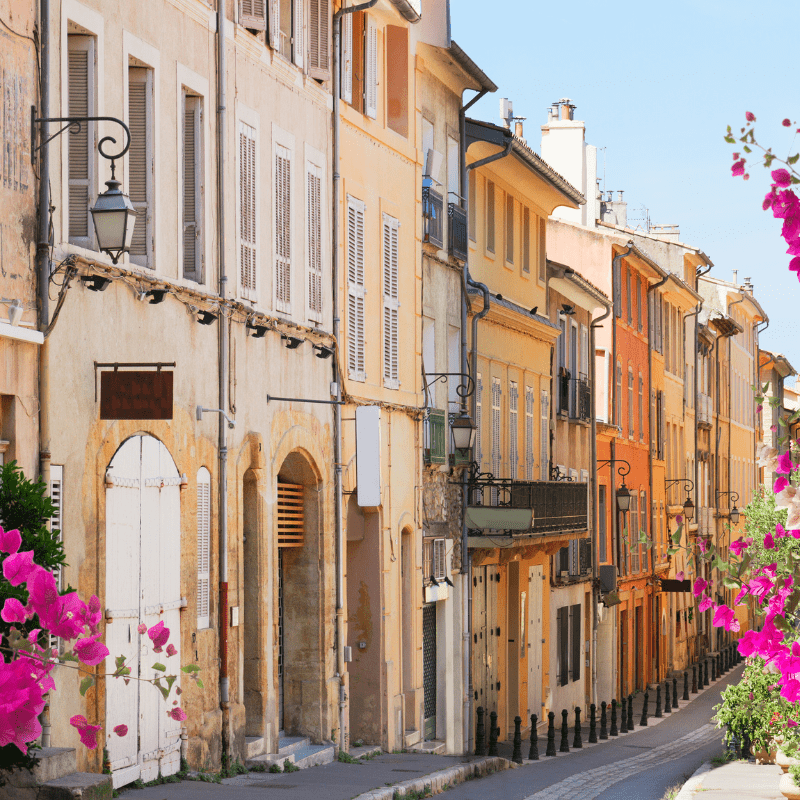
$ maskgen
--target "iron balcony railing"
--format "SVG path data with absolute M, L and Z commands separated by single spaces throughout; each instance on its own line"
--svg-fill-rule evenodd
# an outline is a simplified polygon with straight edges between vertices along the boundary
M 423 215 L 424 224 L 423 241 L 440 247 L 444 247 L 443 232 L 443 196 L 430 186 L 423 186 L 422 191 Z
M 563 374 L 559 376 L 557 380 L 559 404 L 558 411 L 568 415 L 570 419 L 585 421 L 591 421 L 591 391 L 589 381 L 585 376 L 573 377 L 565 370 Z
M 467 217 L 463 208 L 457 203 L 449 202 L 448 207 L 449 229 L 449 253 L 452 257 L 466 262 L 468 256 L 467 225 Z

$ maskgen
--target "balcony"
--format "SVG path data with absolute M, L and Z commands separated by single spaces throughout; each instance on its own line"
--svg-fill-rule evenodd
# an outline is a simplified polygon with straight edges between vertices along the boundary
M 444 244 L 443 235 L 443 196 L 434 190 L 432 186 L 423 186 L 422 192 L 423 216 L 423 241 L 441 248 Z
M 467 227 L 467 217 L 463 208 L 457 203 L 449 202 L 448 207 L 449 229 L 449 254 L 454 258 L 459 260 L 466 261 L 468 256 Z
M 437 409 L 430 409 L 428 418 L 424 420 L 424 461 L 428 464 L 444 464 L 447 460 L 447 412 Z
M 558 409 L 559 413 L 567 415 L 572 420 L 587 422 L 591 421 L 591 391 L 589 382 L 585 376 L 580 376 L 576 378 L 571 377 L 569 371 L 562 369 L 562 374 L 558 376 L 557 381 L 558 398 L 559 402 Z
M 715 532 L 714 516 L 713 509 L 706 507 L 701 507 L 697 509 L 697 523 L 698 527 L 697 532 L 698 536 L 706 537 L 710 537 L 714 536 Z
M 711 427 L 713 423 L 713 409 L 712 398 L 705 393 L 699 392 L 697 396 L 697 424 L 701 426 Z

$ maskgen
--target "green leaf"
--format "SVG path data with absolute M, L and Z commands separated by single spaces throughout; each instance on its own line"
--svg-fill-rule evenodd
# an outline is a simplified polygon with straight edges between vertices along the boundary
M 800 153 L 794 155 L 787 158 L 787 162 L 792 165 L 796 163 L 797 163 L 798 159 L 800 159 Z
M 740 583 L 736 579 L 728 577 L 724 577 L 722 582 L 725 587 L 729 589 L 740 589 Z
M 124 666 L 126 660 L 125 656 L 117 656 L 115 659 L 115 665 L 117 670 L 118 670 Z
M 195 681 L 196 685 L 201 689 L 205 688 L 201 679 L 197 678 Z
M 79 659 L 71 652 L 73 651 L 68 651 L 61 655 L 61 660 L 68 662 L 72 662 L 79 663 Z
M 773 619 L 773 623 L 775 627 L 782 631 L 787 632 L 791 631 L 791 627 L 788 621 L 783 616 L 777 615 Z
M 800 184 L 800 179 L 795 176 L 792 176 L 791 179 L 791 183 L 794 184 Z
M 87 676 L 80 682 L 80 692 L 81 696 L 85 696 L 88 690 L 94 683 L 94 678 L 91 676 Z
M 161 678 L 156 678 L 152 683 L 158 688 L 165 700 L 168 699 L 169 693 L 169 689 L 161 684 Z
M 752 152 L 750 148 L 746 145 L 743 148 L 744 152 L 748 153 Z
M 672 542 L 676 544 L 680 544 L 682 536 L 682 534 L 681 530 L 678 530 L 671 535 Z
M 751 558 L 752 558 L 750 554 L 746 554 L 742 559 L 738 566 L 738 574 L 740 578 L 747 570 L 751 562 Z
M 729 133 L 724 137 L 724 141 L 731 144 L 735 144 L 735 140 L 733 136 Z
M 200 667 L 194 664 L 190 664 L 181 668 L 182 671 L 186 673 L 195 673 L 200 672 Z
M 177 676 L 173 675 L 169 675 L 171 676 L 166 676 L 166 680 L 167 684 L 168 692 L 171 691 L 173 685 L 177 678 Z
M 670 555 L 674 555 L 678 553 L 679 552 L 679 548 L 668 548 L 667 552 L 669 556 Z
M 158 662 L 152 665 L 153 669 L 161 672 L 165 672 L 167 667 L 163 664 L 159 662 Z

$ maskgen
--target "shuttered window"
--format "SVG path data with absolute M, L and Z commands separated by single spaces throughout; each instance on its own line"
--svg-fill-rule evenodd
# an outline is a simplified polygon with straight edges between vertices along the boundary
M 446 576 L 446 540 L 442 538 L 432 540 L 432 571 L 433 577 L 437 580 L 443 580 Z
M 482 394 L 483 386 L 481 373 L 478 373 L 476 382 L 477 386 L 476 391 L 476 430 L 475 449 L 476 459 L 479 465 L 482 465 L 483 454 L 482 449 Z
M 518 432 L 519 428 L 518 417 L 518 386 L 517 382 L 511 381 L 509 385 L 509 475 L 510 479 L 517 479 L 517 474 L 519 457 L 518 448 Z
M 274 196 L 275 286 L 275 294 L 276 310 L 291 313 L 292 265 L 291 231 L 291 151 L 276 143 L 274 163 Z
M 571 677 L 573 681 L 578 681 L 581 675 L 582 645 L 583 638 L 582 633 L 582 617 L 580 604 L 576 604 L 569 607 L 571 650 Z
M 340 78 L 341 90 L 341 99 L 352 105 L 353 98 L 353 14 L 345 14 L 341 19 L 341 74 Z
M 384 213 L 383 218 L 383 326 L 384 348 L 384 383 L 387 388 L 398 389 L 400 385 L 399 376 L 399 283 L 398 238 L 399 229 L 398 220 Z
M 522 270 L 526 273 L 530 273 L 530 210 L 524 206 L 522 214 Z
M 635 433 L 634 426 L 634 379 L 632 367 L 629 367 L 628 376 L 628 434 L 630 438 L 633 438 Z
M 557 659 L 558 685 L 563 686 L 569 684 L 569 616 L 570 608 L 567 606 L 557 608 Z
M 647 495 L 646 491 L 642 491 L 639 500 L 639 523 L 641 531 L 647 536 L 648 532 L 648 523 L 647 518 L 648 512 Z M 648 549 L 646 543 L 640 544 L 640 552 L 642 569 L 647 571 L 651 568 L 648 564 Z
M 304 486 L 286 483 L 278 481 L 278 514 L 277 527 L 279 548 L 292 547 L 302 547 L 304 542 Z
M 614 422 L 621 429 L 622 403 L 622 365 L 618 360 L 617 364 L 616 381 L 615 415 Z
M 83 123 L 79 132 L 71 132 L 62 139 L 68 150 L 68 237 L 70 243 L 87 248 L 93 248 L 94 234 L 89 210 L 90 198 L 94 196 L 95 174 L 95 123 Z M 95 115 L 94 94 L 95 90 L 94 39 L 88 36 L 68 35 L 68 115 L 82 117 Z
M 348 375 L 351 380 L 366 381 L 365 358 L 364 301 L 365 297 L 364 282 L 364 222 L 365 206 L 363 202 L 348 195 L 347 202 L 347 255 L 348 273 L 347 278 L 348 296 L 347 319 L 347 347 Z
M 207 468 L 201 467 L 197 474 L 197 628 L 210 628 L 210 496 L 210 474 Z
M 630 563 L 631 573 L 637 573 L 640 571 L 639 548 L 638 542 L 639 536 L 639 496 L 638 491 L 631 492 L 630 509 L 630 524 L 629 535 Z
M 491 387 L 491 446 L 492 472 L 496 477 L 500 477 L 501 466 L 502 462 L 501 423 L 501 402 L 502 392 L 499 377 L 493 377 Z M 497 489 L 492 487 L 492 504 L 497 504 Z
M 291 30 L 292 42 L 292 59 L 295 65 L 302 69 L 304 65 L 305 57 L 304 15 L 304 4 L 305 0 L 293 0 L 292 15 L 292 26 Z
M 313 78 L 325 81 L 330 79 L 330 57 L 331 23 L 330 0 L 309 0 L 308 38 L 308 74 Z
M 549 396 L 547 390 L 541 390 L 540 399 L 540 479 L 544 481 L 549 480 Z
M 535 398 L 534 389 L 530 386 L 525 386 L 525 448 L 526 480 L 530 481 L 534 480 L 534 467 L 535 463 L 534 450 L 534 428 Z
M 63 542 L 63 465 L 50 465 L 50 473 L 49 492 L 51 501 L 55 507 L 54 512 L 50 519 L 50 527 L 53 532 L 58 532 L 58 541 Z M 63 572 L 61 568 L 55 568 L 53 572 L 58 590 L 63 591 Z M 49 648 L 58 647 L 58 637 L 49 635 Z
M 239 23 L 246 28 L 253 30 L 266 30 L 266 10 L 267 0 L 239 0 Z
M 129 67 L 128 106 L 128 122 L 132 141 L 128 153 L 128 184 L 129 196 L 136 212 L 135 224 L 130 249 L 130 261 L 140 266 L 153 268 L 153 133 L 152 70 L 139 67 Z
M 373 119 L 377 118 L 378 57 L 377 50 L 377 26 L 373 17 L 366 15 L 364 54 L 365 81 L 364 90 L 364 114 Z
M 243 297 L 252 300 L 257 300 L 257 237 L 256 214 L 256 133 L 254 128 L 240 121 L 239 126 L 239 190 L 238 194 L 239 216 L 239 274 L 240 290 Z
M 307 308 L 310 321 L 322 322 L 322 268 L 321 193 L 322 171 L 319 167 L 309 164 L 307 169 Z
M 203 232 L 202 135 L 202 98 L 184 94 L 183 147 L 183 229 L 182 233 L 183 255 L 183 277 L 198 282 L 203 282 Z
M 512 195 L 506 193 L 505 226 L 505 258 L 508 263 L 513 263 L 514 259 L 514 199 Z
M 490 252 L 495 253 L 495 184 L 491 181 L 487 181 L 486 188 L 486 249 Z
M 299 67 L 303 68 L 304 56 L 303 0 L 269 0 L 270 22 L 270 46 L 288 60 L 292 61 Z
M 546 218 L 537 217 L 538 223 L 538 236 L 537 238 L 538 250 L 539 280 L 544 283 L 546 275 Z
M 638 379 L 638 410 L 639 432 L 639 436 L 640 440 L 644 441 L 643 411 L 643 378 L 640 372 Z

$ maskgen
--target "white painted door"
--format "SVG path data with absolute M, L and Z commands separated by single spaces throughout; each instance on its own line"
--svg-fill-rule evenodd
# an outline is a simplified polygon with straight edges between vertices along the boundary
M 529 567 L 527 600 L 528 604 L 527 614 L 528 618 L 527 644 L 528 662 L 528 715 L 536 714 L 540 722 L 542 715 L 542 657 L 543 653 L 542 634 L 542 566 L 533 566 Z
M 180 476 L 166 447 L 152 436 L 135 436 L 125 442 L 116 453 L 107 471 L 106 512 L 106 587 L 108 624 L 106 639 L 110 654 L 107 671 L 113 673 L 115 656 L 124 655 L 133 675 L 148 680 L 158 676 L 151 666 L 158 662 L 166 664 L 168 673 L 180 675 L 180 652 L 171 657 L 152 651 L 152 642 L 148 636 L 138 634 L 137 627 L 141 621 L 149 628 L 162 620 L 170 632 L 170 642 L 180 651 Z M 153 685 L 132 680 L 126 687 L 121 680 L 109 680 L 107 690 L 106 737 L 114 787 L 122 786 L 140 777 L 145 782 L 178 772 L 180 765 L 180 724 L 167 715 L 175 694 L 167 702 Z M 113 728 L 120 724 L 128 725 L 128 733 L 124 738 L 113 735 Z

